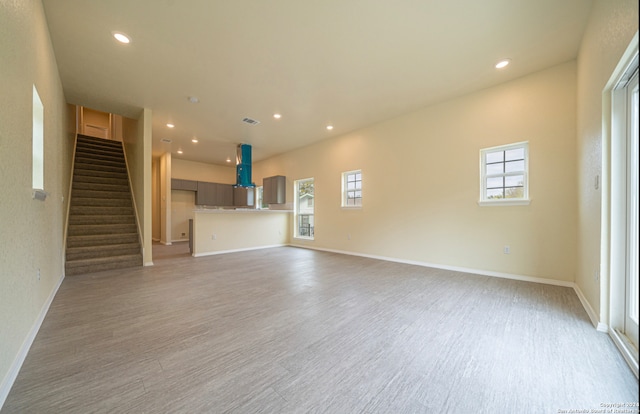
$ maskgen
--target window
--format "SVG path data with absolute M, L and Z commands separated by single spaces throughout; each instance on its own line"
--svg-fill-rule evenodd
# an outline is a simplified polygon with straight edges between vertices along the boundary
M 489 148 L 480 151 L 481 181 L 480 187 L 481 191 L 479 205 L 508 205 L 529 204 L 528 173 L 528 141 L 514 144 Z
M 639 143 L 639 128 L 638 124 L 639 100 L 638 69 L 626 88 L 627 96 L 627 118 L 628 122 L 627 139 L 627 217 L 627 243 L 626 283 L 625 335 L 632 341 L 637 350 L 638 344 L 639 307 L 639 293 L 638 289 L 639 275 L 639 250 L 640 245 L 639 236 L 639 196 L 638 192 L 639 184 L 639 171 L 640 165 L 638 161 Z
M 625 358 L 637 373 L 638 358 L 639 294 L 638 290 L 639 278 L 639 196 L 638 192 L 639 180 L 638 142 L 639 138 L 638 116 L 639 106 L 638 71 L 637 52 L 622 74 L 615 74 L 617 79 L 611 93 L 611 153 L 605 171 L 610 170 L 610 178 L 603 182 L 603 197 L 610 197 L 610 232 L 609 249 L 611 256 L 609 273 L 611 298 L 610 303 L 610 334 Z M 609 219 L 604 215 L 603 220 Z
M 44 190 L 44 110 L 43 105 L 36 88 L 33 84 L 33 96 L 32 117 L 33 121 L 32 140 L 32 188 L 35 190 Z
M 354 171 L 344 172 L 342 175 L 342 207 L 362 207 L 362 177 L 361 170 L 356 170 Z
M 264 203 L 264 198 L 263 194 L 264 188 L 263 186 L 260 186 L 256 187 L 256 209 L 269 209 L 269 204 Z
M 294 182 L 294 204 L 295 202 L 294 209 L 295 219 L 294 237 L 299 238 L 314 239 L 314 179 L 310 177 L 310 179 L 298 180 Z

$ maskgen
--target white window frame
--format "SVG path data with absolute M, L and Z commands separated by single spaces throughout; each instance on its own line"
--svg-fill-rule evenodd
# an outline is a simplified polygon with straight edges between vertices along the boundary
M 531 201 L 529 197 L 529 145 L 528 141 L 524 141 L 511 144 L 492 147 L 480 150 L 480 198 L 478 204 L 482 206 L 502 206 L 525 205 L 529 205 Z M 522 171 L 505 172 L 497 174 L 487 174 L 486 154 L 497 152 L 507 151 L 524 148 L 524 167 Z M 523 175 L 523 197 L 519 198 L 514 198 L 492 199 L 487 197 L 487 178 L 516 176 Z
M 314 188 L 314 198 L 315 196 L 315 179 L 312 177 L 309 178 L 301 179 L 294 181 L 294 214 L 293 239 L 314 240 L 315 230 L 315 203 L 313 203 L 313 213 L 304 215 L 313 217 L 314 225 L 313 223 L 314 232 L 308 236 L 303 236 L 299 234 L 299 222 L 300 210 L 301 206 L 299 204 L 299 188 L 300 184 L 310 181 L 313 182 Z
M 342 194 L 341 201 L 341 207 L 348 209 L 358 209 L 362 208 L 363 201 L 362 176 L 362 170 L 351 170 L 353 171 L 342 172 L 342 185 L 341 190 Z M 360 173 L 360 188 L 355 189 L 360 191 L 360 195 L 359 199 L 361 204 L 348 205 L 348 193 L 355 190 L 350 190 L 349 191 L 347 181 L 350 176 L 356 175 Z M 354 181 L 358 183 L 358 180 Z
M 33 103 L 32 110 L 33 114 L 32 145 L 32 188 L 35 190 L 44 190 L 44 107 L 41 99 L 35 85 L 33 85 Z
M 636 258 L 629 253 L 637 253 L 637 234 L 630 233 L 631 228 L 637 229 L 637 216 L 630 209 L 636 200 L 629 188 L 638 185 L 629 181 L 633 178 L 629 174 L 633 160 L 632 156 L 637 156 L 637 149 L 629 148 L 629 134 L 635 126 L 631 121 L 637 121 L 636 114 L 629 114 L 629 94 L 637 66 L 638 35 L 636 34 L 616 68 L 603 92 L 603 118 L 606 134 L 603 138 L 603 147 L 610 147 L 609 154 L 603 150 L 602 211 L 602 251 L 608 252 L 608 256 L 603 254 L 602 261 L 605 265 L 601 270 L 608 276 L 600 278 L 600 290 L 609 293 L 604 296 L 608 302 L 600 305 L 609 308 L 609 320 L 598 321 L 598 330 L 607 331 L 634 373 L 638 375 L 639 360 L 638 347 L 638 323 L 631 317 L 630 300 L 637 301 L 637 285 L 632 285 L 630 270 L 637 265 Z M 629 293 L 635 293 L 636 297 L 630 297 Z
M 256 186 L 255 195 L 256 193 L 256 203 L 255 208 L 260 210 L 264 209 L 265 210 L 269 209 L 269 205 L 267 203 L 266 207 L 263 202 L 264 196 L 264 190 L 263 186 Z

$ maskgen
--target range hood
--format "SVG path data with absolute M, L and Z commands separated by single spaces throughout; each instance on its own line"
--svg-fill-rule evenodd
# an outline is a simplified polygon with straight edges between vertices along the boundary
M 251 145 L 245 144 L 240 144 L 237 146 L 236 165 L 236 185 L 234 185 L 234 206 L 239 207 L 244 207 L 255 208 L 255 185 L 252 181 L 252 166 Z
M 245 144 L 240 144 L 237 146 L 236 165 L 236 187 L 255 187 L 255 184 L 251 182 L 252 178 L 252 150 L 251 145 Z

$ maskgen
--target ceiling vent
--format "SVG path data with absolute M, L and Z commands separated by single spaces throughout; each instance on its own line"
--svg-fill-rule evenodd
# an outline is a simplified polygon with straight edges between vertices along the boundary
M 250 125 L 256 125 L 260 123 L 261 122 L 256 120 L 246 117 L 242 119 L 242 122 L 246 123 Z
M 164 138 L 160 140 L 162 141 L 160 142 L 167 143 L 172 143 L 172 141 L 173 140 Z

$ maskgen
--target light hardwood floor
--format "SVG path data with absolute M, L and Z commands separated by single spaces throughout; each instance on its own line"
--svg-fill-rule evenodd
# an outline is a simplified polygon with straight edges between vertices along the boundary
M 607 335 L 595 331 L 574 292 L 567 288 L 473 275 L 308 250 L 286 247 L 198 258 L 169 253 L 154 258 L 155 267 L 69 277 L 63 282 L 1 413 L 227 413 L 557 413 L 561 410 L 600 408 L 600 404 L 638 402 L 638 382 Z

